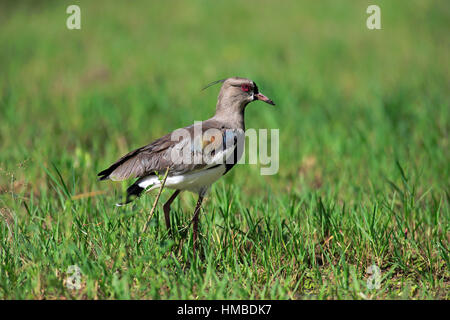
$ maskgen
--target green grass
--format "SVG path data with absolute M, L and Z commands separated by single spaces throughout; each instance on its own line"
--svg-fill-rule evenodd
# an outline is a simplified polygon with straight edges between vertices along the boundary
M 450 299 L 449 244 L 449 47 L 448 36 L 450 9 L 448 1 L 332 1 L 257 1 L 199 1 L 119 2 L 78 1 L 82 11 L 82 30 L 70 31 L 65 28 L 66 7 L 74 1 L 42 1 L 19 5 L 12 1 L 0 4 L 0 229 L 0 299 L 123 299 L 211 299 L 215 298 L 286 299 Z M 249 77 L 278 105 L 273 108 L 257 101 L 246 109 L 247 128 L 280 128 L 280 171 L 274 176 L 259 176 L 260 165 L 237 165 L 227 177 L 213 186 L 200 218 L 200 255 L 192 256 L 192 230 L 188 227 L 196 199 L 186 192 L 172 205 L 173 237 L 167 235 L 160 205 L 139 247 L 137 241 L 156 194 L 147 195 L 126 208 L 114 208 L 123 187 L 119 184 L 97 182 L 96 173 L 131 149 L 148 143 L 166 132 L 212 116 L 219 88 L 199 91 L 207 82 L 233 75 Z M 382 30 L 370 31 L 365 26 L 367 5 L 379 2 L 382 14 Z M 69 265 L 79 265 L 82 273 L 81 290 L 68 290 L 64 283 Z M 367 289 L 367 268 L 374 263 L 380 267 L 383 276 L 380 289 Z M 104 193 L 82 197 L 73 197 L 98 190 Z M 171 194 L 164 192 L 160 204 Z

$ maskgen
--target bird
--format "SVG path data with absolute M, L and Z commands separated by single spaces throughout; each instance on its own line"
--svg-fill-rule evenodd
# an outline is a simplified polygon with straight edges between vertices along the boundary
M 121 181 L 131 179 L 138 179 L 127 189 L 125 201 L 116 205 L 122 206 L 131 202 L 146 192 L 160 187 L 164 183 L 163 187 L 175 190 L 163 206 L 166 228 L 171 231 L 170 216 L 171 204 L 182 191 L 188 191 L 198 194 L 198 199 L 192 217 L 194 252 L 198 234 L 198 228 L 199 212 L 204 198 L 213 183 L 231 170 L 241 158 L 245 139 L 245 127 L 244 114 L 246 106 L 254 101 L 262 101 L 271 105 L 276 105 L 273 101 L 260 92 L 255 82 L 249 79 L 240 77 L 232 77 L 211 82 L 204 89 L 216 84 L 222 84 L 218 97 L 214 116 L 206 120 L 171 132 L 145 146 L 136 149 L 124 155 L 106 169 L 98 173 L 99 180 Z M 160 175 L 166 171 L 164 182 Z

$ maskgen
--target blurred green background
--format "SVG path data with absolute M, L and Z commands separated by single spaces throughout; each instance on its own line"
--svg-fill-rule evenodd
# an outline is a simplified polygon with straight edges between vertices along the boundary
M 428 199 L 437 206 L 422 204 L 415 209 L 411 222 L 439 206 L 444 213 L 431 224 L 435 231 L 430 239 L 448 241 L 449 134 L 449 53 L 450 1 L 216 1 L 189 1 L 1 1 L 0 13 L 0 207 L 10 208 L 19 220 L 29 221 L 24 205 L 31 197 L 44 208 L 57 197 L 48 174 L 55 166 L 70 183 L 69 196 L 105 189 L 108 193 L 91 199 L 108 205 L 115 203 L 114 194 L 121 186 L 96 182 L 96 173 L 131 149 L 139 147 L 172 130 L 213 116 L 219 87 L 199 90 L 209 82 L 231 76 L 248 77 L 257 83 L 261 91 L 276 102 L 276 108 L 256 101 L 246 109 L 246 127 L 251 128 L 280 128 L 280 169 L 276 176 L 260 176 L 258 165 L 237 166 L 224 181 L 233 183 L 243 207 L 250 207 L 272 196 L 321 196 L 345 207 L 372 206 L 389 198 L 406 179 L 417 200 Z M 66 7 L 75 3 L 81 7 L 81 30 L 67 30 Z M 372 3 L 381 7 L 381 30 L 368 30 L 366 9 Z M 184 205 L 192 206 L 194 199 L 187 197 Z M 226 188 L 223 181 L 216 188 Z
M 246 109 L 247 128 L 280 128 L 280 173 L 274 177 L 260 177 L 258 168 L 247 167 L 246 174 L 237 174 L 233 180 L 245 187 L 247 180 L 274 186 L 274 192 L 303 187 L 300 169 L 304 158 L 314 157 L 321 183 L 341 190 L 343 196 L 374 184 L 384 185 L 383 176 L 392 177 L 396 170 L 393 158 L 398 157 L 414 170 L 422 171 L 420 177 L 424 184 L 445 187 L 448 183 L 448 109 L 449 70 L 447 33 L 450 6 L 446 1 L 381 2 L 382 30 L 367 30 L 366 25 L 368 1 L 269 2 L 193 1 L 188 4 L 182 1 L 117 3 L 80 1 L 82 30 L 67 30 L 65 9 L 71 1 L 36 2 L 2 5 L 0 20 L 1 102 L 1 160 L 3 170 L 12 171 L 18 163 L 29 160 L 26 171 L 17 172 L 35 189 L 45 188 L 45 174 L 37 164 L 52 161 L 68 167 L 82 154 L 89 153 L 91 162 L 77 171 L 88 189 L 95 183 L 94 174 L 129 149 L 141 146 L 174 129 L 210 117 L 214 112 L 218 87 L 201 92 L 202 86 L 214 80 L 234 75 L 252 78 L 265 94 L 277 101 L 276 109 L 257 102 Z

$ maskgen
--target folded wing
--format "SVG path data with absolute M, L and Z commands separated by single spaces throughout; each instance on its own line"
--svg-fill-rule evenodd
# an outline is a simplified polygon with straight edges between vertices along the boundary
M 119 181 L 131 178 L 140 178 L 159 173 L 163 174 L 168 167 L 169 169 L 169 176 L 174 175 L 180 175 L 189 172 L 206 169 L 221 164 L 226 164 L 228 171 L 238 160 L 242 153 L 242 148 L 236 148 L 243 137 L 242 130 L 231 129 L 223 127 L 216 121 L 211 119 L 201 123 L 177 130 L 158 139 L 148 145 L 132 151 L 122 157 L 108 168 L 102 171 L 98 175 L 100 180 L 105 180 L 110 179 L 114 181 Z

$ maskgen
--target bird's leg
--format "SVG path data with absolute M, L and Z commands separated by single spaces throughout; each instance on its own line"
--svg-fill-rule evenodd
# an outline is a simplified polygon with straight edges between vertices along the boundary
M 171 231 L 170 220 L 170 208 L 172 203 L 179 194 L 180 192 L 180 190 L 176 190 L 163 206 L 163 209 L 165 217 L 166 226 L 169 232 Z
M 202 202 L 203 198 L 203 195 L 199 195 L 199 196 L 196 207 L 194 211 L 193 222 L 193 249 L 194 255 L 196 250 L 196 245 L 198 229 L 198 218 Z

